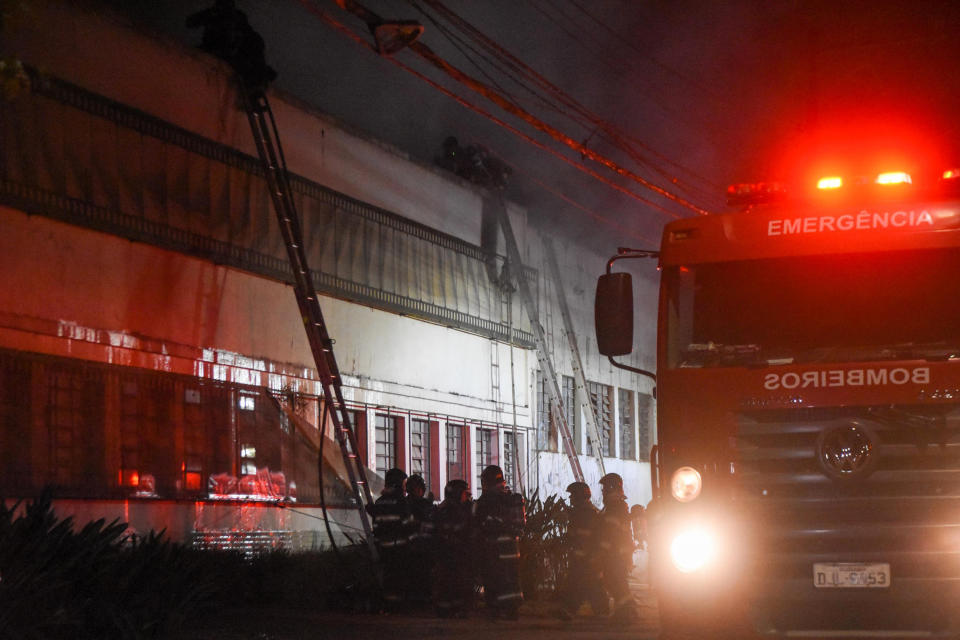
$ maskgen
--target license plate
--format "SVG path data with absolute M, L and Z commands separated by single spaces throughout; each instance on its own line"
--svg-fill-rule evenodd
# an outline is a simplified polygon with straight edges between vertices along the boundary
M 814 563 L 813 568 L 814 587 L 819 588 L 886 588 L 890 586 L 891 576 L 889 563 Z

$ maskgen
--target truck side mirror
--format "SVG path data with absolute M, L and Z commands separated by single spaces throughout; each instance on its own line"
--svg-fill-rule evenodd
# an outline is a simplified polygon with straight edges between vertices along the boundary
M 599 353 L 606 356 L 616 356 L 630 354 L 633 349 L 633 312 L 632 279 L 631 274 L 624 272 L 602 274 L 598 279 L 595 300 L 595 327 Z

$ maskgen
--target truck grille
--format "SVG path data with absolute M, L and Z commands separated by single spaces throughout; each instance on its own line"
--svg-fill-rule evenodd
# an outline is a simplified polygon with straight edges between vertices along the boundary
M 756 548 L 762 559 L 755 574 L 758 579 L 793 583 L 809 591 L 813 562 L 889 562 L 894 586 L 930 587 L 945 580 L 960 582 L 960 405 L 774 410 L 738 414 L 735 474 L 737 499 L 755 525 Z M 824 452 L 848 456 L 850 472 L 844 471 L 842 460 L 822 461 Z M 855 456 L 858 445 L 864 455 Z

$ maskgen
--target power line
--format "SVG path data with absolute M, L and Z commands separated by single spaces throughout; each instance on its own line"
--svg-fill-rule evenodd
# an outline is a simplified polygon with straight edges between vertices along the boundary
M 614 36 L 620 42 L 662 70 L 685 82 L 691 86 L 712 97 L 717 97 L 692 78 L 664 64 L 660 61 L 643 51 L 614 29 L 598 18 L 584 6 L 580 0 L 567 0 L 581 12 L 607 32 Z
M 701 215 L 708 215 L 707 211 L 682 197 L 648 180 L 635 172 L 625 168 L 603 155 L 587 147 L 556 128 L 542 121 L 482 83 L 455 67 L 432 51 L 428 46 L 415 40 L 406 47 L 446 74 L 492 102 L 508 113 L 522 120 L 531 126 L 614 172 L 641 185 L 641 186 Z M 379 24 L 383 22 L 379 16 L 354 0 L 338 0 L 338 4 L 363 20 L 368 24 Z
M 464 32 L 509 68 L 514 70 L 545 90 L 562 104 L 574 111 L 577 115 L 563 114 L 568 117 L 590 128 L 605 138 L 615 146 L 626 152 L 634 160 L 649 167 L 673 183 L 678 185 L 678 180 L 651 161 L 639 154 L 629 141 L 644 149 L 664 162 L 711 187 L 708 197 L 721 192 L 721 188 L 691 170 L 668 158 L 632 136 L 621 131 L 609 122 L 599 117 L 533 69 L 444 5 L 441 0 L 423 0 L 457 28 Z M 514 79 L 510 71 L 505 71 L 501 67 L 501 72 Z
M 531 6 L 564 32 L 577 44 L 614 71 L 626 75 L 631 71 L 642 72 L 628 62 L 623 62 L 624 66 L 619 69 L 613 68 L 609 62 L 610 56 L 606 51 L 587 45 L 586 40 L 578 34 L 586 34 L 602 48 L 606 43 L 593 35 L 591 30 L 582 28 L 576 20 L 572 18 L 553 3 L 545 1 L 545 6 L 576 26 L 577 32 L 572 31 L 546 9 L 537 4 L 537 0 L 531 0 Z M 649 91 L 642 94 L 642 97 L 658 108 L 668 118 L 689 126 L 698 126 L 709 131 L 719 126 L 714 122 L 706 120 L 707 127 L 703 127 L 703 122 L 695 122 L 689 118 L 687 113 L 682 113 L 658 100 Z
M 578 202 L 542 181 L 532 174 L 522 169 L 516 164 L 508 162 L 501 155 L 497 154 L 497 158 L 502 162 L 510 167 L 516 173 L 522 173 L 525 177 L 533 182 L 552 195 L 560 199 L 570 205 L 582 211 L 595 220 L 603 224 L 607 225 L 620 232 L 626 237 L 633 237 L 656 246 L 658 242 L 638 233 L 632 228 L 622 226 L 590 208 Z
M 660 205 L 618 184 L 547 146 L 487 111 L 473 104 L 416 70 L 391 56 L 387 58 L 392 63 L 419 78 L 465 107 L 483 116 L 534 146 L 558 158 L 568 164 L 629 197 L 676 219 L 682 217 L 666 209 Z M 300 0 L 305 7 L 326 23 L 367 50 L 376 53 L 376 47 L 325 12 L 313 6 L 309 0 Z

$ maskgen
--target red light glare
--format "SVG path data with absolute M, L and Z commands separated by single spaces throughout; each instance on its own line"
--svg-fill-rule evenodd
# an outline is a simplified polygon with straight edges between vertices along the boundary
M 955 168 L 951 169 L 948 169 L 944 171 L 943 170 L 942 179 L 947 180 L 951 180 L 955 179 L 960 178 L 960 168 Z
M 909 173 L 901 171 L 897 171 L 893 172 L 885 172 L 878 175 L 875 182 L 881 185 L 904 184 L 912 184 L 912 180 Z
M 942 134 L 928 130 L 914 119 L 895 113 L 857 113 L 834 113 L 825 117 L 813 128 L 800 131 L 786 140 L 778 141 L 775 148 L 776 159 L 767 170 L 769 175 L 786 176 L 794 183 L 808 185 L 808 190 L 823 194 L 824 190 L 813 189 L 821 177 L 844 176 L 843 191 L 860 186 L 856 178 L 865 177 L 863 187 L 874 184 L 878 174 L 895 169 L 911 175 L 915 187 L 926 176 L 940 176 L 944 168 L 960 168 L 953 164 L 956 157 L 944 156 L 948 151 Z
M 202 480 L 200 472 L 185 472 L 185 484 L 187 490 L 198 490 L 202 488 Z
M 835 176 L 826 177 L 820 178 L 817 183 L 817 189 L 824 190 L 836 189 L 843 186 L 843 177 Z

